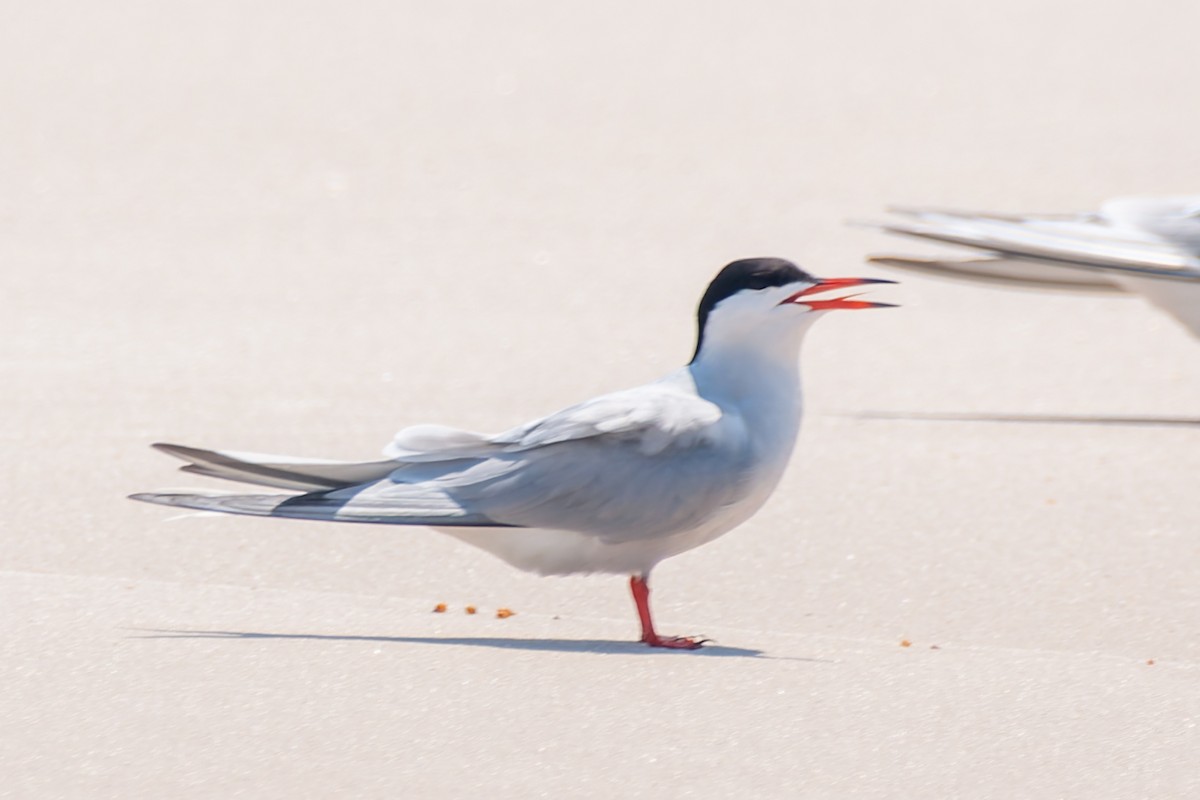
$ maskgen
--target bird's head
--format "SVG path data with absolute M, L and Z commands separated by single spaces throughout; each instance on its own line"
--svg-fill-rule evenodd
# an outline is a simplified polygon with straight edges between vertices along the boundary
M 710 284 L 701 301 L 697 312 L 698 332 L 694 363 L 705 352 L 713 348 L 747 350 L 778 350 L 794 354 L 806 328 L 826 311 L 889 307 L 893 304 L 856 300 L 854 295 L 836 297 L 818 296 L 830 291 L 868 284 L 895 283 L 888 280 L 868 278 L 842 278 L 822 279 L 811 276 L 789 261 L 778 258 L 750 258 L 732 262 L 722 269 Z

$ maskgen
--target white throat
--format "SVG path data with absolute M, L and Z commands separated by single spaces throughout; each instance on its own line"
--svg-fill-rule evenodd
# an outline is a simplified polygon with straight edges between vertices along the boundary
M 787 319 L 788 324 L 764 336 L 761 329 L 749 332 L 736 325 L 722 325 L 727 320 L 711 319 L 700 351 L 688 368 L 699 394 L 737 416 L 762 457 L 779 463 L 780 471 L 790 456 L 798 433 L 802 411 L 802 399 L 799 360 L 801 342 L 812 316 L 805 320 Z

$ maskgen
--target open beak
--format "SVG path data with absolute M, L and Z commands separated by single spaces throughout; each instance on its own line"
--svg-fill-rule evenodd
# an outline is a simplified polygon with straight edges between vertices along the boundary
M 895 304 L 863 301 L 853 299 L 857 294 L 830 299 L 818 300 L 806 299 L 810 295 L 836 289 L 872 284 L 892 284 L 897 282 L 884 279 L 859 278 L 820 279 L 815 285 L 794 294 L 784 299 L 780 304 L 792 303 L 805 305 L 814 311 L 895 307 Z

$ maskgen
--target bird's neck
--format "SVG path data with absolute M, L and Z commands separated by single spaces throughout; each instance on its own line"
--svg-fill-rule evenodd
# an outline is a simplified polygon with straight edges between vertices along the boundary
M 788 425 L 793 419 L 798 423 L 801 407 L 799 363 L 799 340 L 795 342 L 782 342 L 773 347 L 754 346 L 741 342 L 708 342 L 688 367 L 700 395 L 724 407 L 734 408 L 752 423 L 756 418 L 771 426 Z

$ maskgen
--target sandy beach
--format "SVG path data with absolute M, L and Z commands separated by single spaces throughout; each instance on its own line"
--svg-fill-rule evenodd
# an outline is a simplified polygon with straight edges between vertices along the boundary
M 1200 192 L 1195 3 L 988 2 L 672 4 L 149 3 L 120 0 L 106 4 L 46 3 L 9 9 L 0 44 L 0 348 L 3 555 L 0 559 L 0 796 L 22 798 L 178 797 L 1190 798 L 1200 793 L 1200 341 L 1136 297 L 1021 293 L 912 277 L 875 295 L 902 308 L 822 319 L 804 344 L 806 416 L 796 456 L 773 500 L 741 529 L 656 569 L 654 605 L 661 629 L 716 640 L 698 653 L 643 648 L 623 578 L 537 578 L 429 530 L 183 514 L 126 500 L 133 491 L 231 486 L 181 473 L 150 442 L 349 459 L 373 459 L 397 429 L 420 421 L 498 431 L 599 393 L 651 380 L 690 358 L 699 296 L 721 265 L 740 256 L 786 256 L 818 276 L 899 277 L 864 263 L 867 253 L 933 251 L 844 224 L 900 202 L 1022 212 L 1090 209 L 1109 196 Z

